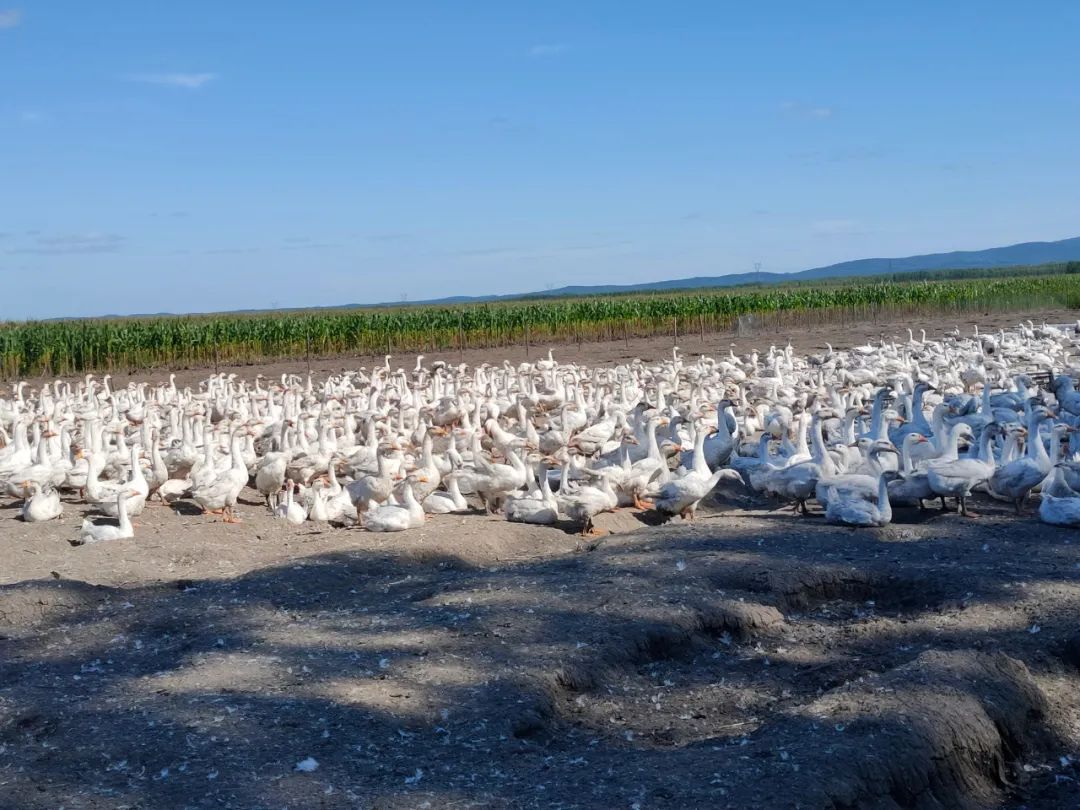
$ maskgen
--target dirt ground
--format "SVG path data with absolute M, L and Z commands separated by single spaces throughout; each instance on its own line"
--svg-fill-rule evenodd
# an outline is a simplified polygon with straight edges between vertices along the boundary
M 529 527 L 479 515 L 437 516 L 420 529 L 395 536 L 275 522 L 248 489 L 237 526 L 148 506 L 131 540 L 72 548 L 83 509 L 69 503 L 60 522 L 27 525 L 0 508 L 0 808 L 639 808 L 1080 808 L 1080 535 L 980 501 L 977 521 L 932 511 L 898 510 L 896 522 L 881 530 L 844 530 L 762 504 L 710 503 L 695 522 L 650 526 L 632 509 L 600 517 L 608 537 L 584 541 L 563 528 Z M 627 352 L 620 344 L 558 347 L 557 356 L 609 363 Z M 883 324 L 830 337 L 836 346 L 877 336 Z M 633 354 L 667 351 L 660 340 L 630 346 Z M 822 337 L 806 335 L 799 350 L 813 349 Z

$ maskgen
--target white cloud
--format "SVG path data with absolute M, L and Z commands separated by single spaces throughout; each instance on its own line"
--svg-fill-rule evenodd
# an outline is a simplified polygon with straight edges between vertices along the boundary
M 191 89 L 197 89 L 217 78 L 217 74 L 211 73 L 152 73 L 150 74 L 135 74 L 125 78 L 130 81 Z
M 120 250 L 125 240 L 123 236 L 115 234 L 95 232 L 39 236 L 32 245 L 5 251 L 10 255 L 48 255 L 110 253 Z
M 22 13 L 20 9 L 14 8 L 0 10 L 0 29 L 7 29 L 16 27 L 22 22 Z
M 821 105 L 812 105 L 794 101 L 785 101 L 780 106 L 781 110 L 791 115 L 803 118 L 816 119 L 821 120 L 829 118 L 833 115 L 833 108 Z
M 811 230 L 815 236 L 837 236 L 858 234 L 862 232 L 862 227 L 859 221 L 851 219 L 829 219 L 827 220 L 822 220 L 812 223 Z
M 531 47 L 528 54 L 533 57 L 553 56 L 562 53 L 566 50 L 566 45 L 562 44 L 547 44 L 538 44 Z

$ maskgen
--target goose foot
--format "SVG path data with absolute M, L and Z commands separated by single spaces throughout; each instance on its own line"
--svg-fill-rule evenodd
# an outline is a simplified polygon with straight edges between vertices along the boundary
M 959 512 L 962 517 L 976 519 L 980 517 L 978 513 L 968 510 L 966 504 L 966 499 L 962 497 L 958 499 L 959 505 Z
M 642 510 L 649 510 L 655 508 L 655 503 L 645 500 L 644 500 L 639 497 L 635 496 L 634 504 L 637 509 Z

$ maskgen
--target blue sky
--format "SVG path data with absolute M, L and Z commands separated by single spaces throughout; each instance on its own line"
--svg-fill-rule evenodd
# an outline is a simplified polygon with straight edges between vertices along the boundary
M 1074 56 L 1080 4 L 1064 2 L 753 3 L 521 2 L 109 2 L 0 0 L 0 285 L 0 318 L 322 305 L 524 291 L 574 283 L 620 283 L 761 269 L 791 271 L 853 258 L 967 249 L 1080 235 L 1080 61 Z

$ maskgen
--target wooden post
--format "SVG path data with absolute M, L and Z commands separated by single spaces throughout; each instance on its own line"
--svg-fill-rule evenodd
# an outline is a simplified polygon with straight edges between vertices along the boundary
M 524 331 L 525 347 L 526 359 L 528 359 L 530 354 L 530 338 L 529 325 L 527 321 L 524 324 Z
M 464 340 L 463 318 L 463 314 L 459 312 L 459 326 L 458 335 L 459 357 L 459 362 L 463 362 Z
M 701 342 L 704 343 L 705 341 L 705 332 L 704 317 L 703 313 L 699 313 L 699 322 Z
M 309 331 L 305 328 L 305 355 L 308 375 L 310 376 L 311 372 L 311 344 Z M 215 356 L 216 354 L 216 343 L 215 345 Z
M 677 316 L 673 316 L 673 332 L 674 344 L 678 344 L 678 321 Z
M 628 321 L 623 321 L 623 330 L 624 344 L 627 349 L 629 348 L 628 327 Z

